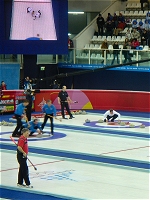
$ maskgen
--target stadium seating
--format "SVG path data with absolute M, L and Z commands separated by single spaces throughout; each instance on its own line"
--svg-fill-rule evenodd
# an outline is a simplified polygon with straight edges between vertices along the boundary
M 103 55 L 102 57 L 101 44 L 106 38 L 109 46 L 108 47 L 109 52 L 107 52 L 107 55 L 106 64 L 110 63 L 113 58 L 113 44 L 116 40 L 117 41 L 119 45 L 119 49 L 123 50 L 123 46 L 125 39 L 125 35 L 128 29 L 132 30 L 132 24 L 135 19 L 139 24 L 140 21 L 145 22 L 146 15 L 148 12 L 148 10 L 142 11 L 140 10 L 141 6 L 141 4 L 137 2 L 127 2 L 126 10 L 124 11 L 118 11 L 118 10 L 115 12 L 118 16 L 121 12 L 123 16 L 124 15 L 127 22 L 127 26 L 117 37 L 115 36 L 105 36 L 107 35 L 99 36 L 93 35 L 93 36 L 89 42 L 89 44 L 85 44 L 84 49 L 84 53 L 79 53 L 81 54 L 75 57 L 78 59 L 82 59 L 84 63 L 84 61 L 89 59 L 91 64 L 94 63 L 98 64 L 99 63 L 103 63 L 104 59 Z M 135 51 L 132 58 L 133 61 L 140 59 L 141 59 L 141 55 L 146 57 L 145 54 L 145 52 L 149 50 L 149 46 L 145 45 L 144 47 L 141 45 L 138 53 Z M 118 55 L 120 61 L 120 56 L 122 56 L 122 61 L 119 62 L 123 64 L 124 56 L 120 50 Z M 140 53 L 142 52 L 142 48 L 143 49 L 144 54 Z M 90 54 L 90 59 L 89 56 L 89 52 Z M 138 59 L 137 57 L 138 54 Z

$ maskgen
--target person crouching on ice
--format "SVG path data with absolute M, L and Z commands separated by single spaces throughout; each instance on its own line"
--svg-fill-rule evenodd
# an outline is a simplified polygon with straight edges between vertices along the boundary
M 38 119 L 34 119 L 34 120 L 27 123 L 23 125 L 24 127 L 29 129 L 30 133 L 29 136 L 31 136 L 35 133 L 37 132 L 38 134 L 42 134 L 43 132 L 40 126 L 39 121 Z
M 114 120 L 118 118 L 119 123 L 120 121 L 120 114 L 114 110 L 112 109 L 109 110 L 104 113 L 104 122 L 108 122 L 109 121 L 114 122 Z

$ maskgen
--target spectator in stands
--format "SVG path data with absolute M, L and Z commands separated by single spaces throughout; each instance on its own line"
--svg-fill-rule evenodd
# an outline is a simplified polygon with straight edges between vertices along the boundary
M 141 37 L 139 32 L 135 29 L 134 28 L 131 35 L 131 39 L 132 39 L 136 38 L 140 43 L 141 41 Z
M 142 45 L 146 45 L 148 41 L 148 33 L 145 29 L 142 31 L 141 38 L 141 43 Z
M 104 53 L 105 51 L 106 50 L 106 58 L 107 58 L 107 54 L 108 50 L 107 51 L 106 49 L 108 49 L 108 44 L 107 39 L 105 39 L 102 44 L 101 47 L 101 49 L 105 49 L 105 50 L 102 50 L 102 55 L 104 58 Z M 103 59 L 102 64 L 104 61 Z
M 144 24 L 141 20 L 138 25 L 138 30 L 140 33 L 141 34 L 144 28 Z
M 124 22 L 118 21 L 118 25 L 116 29 L 115 27 L 113 34 L 116 36 L 118 36 L 119 33 L 124 30 L 125 24 Z
M 111 65 L 113 65 L 116 57 L 117 57 L 117 64 L 119 64 L 119 60 L 118 56 L 119 54 L 119 50 L 115 50 L 118 49 L 119 49 L 118 41 L 115 41 L 113 45 L 113 50 L 114 48 L 113 53 L 113 59 L 111 63 Z
M 146 15 L 146 19 L 149 20 L 150 20 L 150 13 L 149 11 Z
M 124 45 L 128 44 L 128 42 L 131 41 L 127 38 L 125 38 Z
M 147 0 L 140 0 L 141 6 L 141 10 L 143 10 L 143 4 L 146 3 L 147 3 L 148 7 L 149 10 L 149 1 Z
M 116 25 L 114 20 L 111 21 L 113 29 L 113 31 L 116 27 Z
M 137 29 L 138 28 L 138 24 L 137 20 L 133 20 L 132 24 L 132 28 L 136 28 Z
M 96 21 L 97 22 L 98 30 L 98 35 L 103 35 L 105 22 L 104 19 L 100 13 Z
M 145 20 L 144 29 L 148 31 L 150 30 L 150 25 L 147 19 Z
M 123 54 L 125 59 L 123 63 L 126 63 L 128 59 L 129 62 L 132 62 L 131 57 L 133 56 L 133 52 L 132 54 L 133 50 L 131 50 L 131 42 L 129 41 L 123 45 L 123 49 L 125 49 L 125 51 L 123 51 Z
M 127 18 L 126 17 L 125 22 L 128 26 L 129 23 L 130 26 L 131 22 L 131 19 Z
M 109 12 L 108 15 L 106 19 L 106 22 L 111 21 L 112 21 L 113 17 Z
M 130 40 L 127 38 L 126 37 L 123 45 L 123 49 L 127 49 L 128 43 Z M 124 55 L 126 52 L 127 51 L 123 51 L 122 54 Z
M 113 22 L 112 21 L 108 21 L 106 24 L 106 36 L 112 36 L 114 28 L 113 26 Z
M 125 35 L 125 39 L 126 38 L 129 40 L 131 40 L 131 33 L 130 29 L 128 29 Z
M 7 86 L 4 81 L 1 81 L 1 90 L 7 90 Z
M 118 25 L 118 17 L 116 13 L 114 13 L 113 19 L 111 20 L 113 20 L 115 24 L 115 29 Z
M 64 59 L 66 63 L 67 62 L 72 63 L 73 61 L 73 51 L 74 45 L 72 40 L 71 40 L 69 36 L 68 37 L 68 53 L 69 54 L 65 55 Z
M 118 20 L 118 21 L 125 22 L 125 19 L 123 15 L 121 14 L 123 13 L 119 13 Z
M 136 47 L 140 46 L 140 44 L 138 40 L 136 39 L 138 38 L 134 38 L 131 43 L 131 47 L 134 49 L 136 49 Z

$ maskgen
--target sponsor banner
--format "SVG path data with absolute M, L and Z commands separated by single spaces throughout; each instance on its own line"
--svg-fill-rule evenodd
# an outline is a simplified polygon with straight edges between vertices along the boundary
M 8 99 L 10 98 L 4 98 L 3 100 L 3 97 L 0 101 L 0 112 L 13 112 L 14 110 L 14 98 L 12 99 L 13 98 Z
M 150 111 L 149 102 L 150 96 L 150 92 L 138 92 L 115 90 L 79 90 L 73 89 L 75 90 L 71 90 L 67 89 L 68 95 L 69 95 L 73 102 L 69 104 L 70 109 L 73 110 L 88 110 L 92 109 L 97 110 L 107 110 L 111 108 L 115 110 L 138 111 L 136 112 L 148 112 Z M 58 94 L 60 90 L 41 90 L 41 93 L 40 93 L 36 95 L 35 104 L 35 111 L 41 112 L 42 110 L 43 105 L 45 104 L 48 99 L 51 99 L 57 110 L 58 110 L 62 109 L 58 103 Z
M 90 109 L 99 110 L 107 110 L 111 108 L 115 110 L 135 111 L 138 112 L 150 112 L 149 100 L 150 98 L 150 92 L 129 91 L 117 90 L 79 90 L 75 89 L 71 90 L 67 89 L 68 95 L 69 95 L 73 102 L 69 104 L 71 110 L 86 110 Z M 58 94 L 60 90 L 40 90 L 41 92 L 37 94 L 36 94 L 34 103 L 35 107 L 35 111 L 42 112 L 42 108 L 48 99 L 51 99 L 53 104 L 55 105 L 57 110 L 58 110 L 62 109 L 58 103 Z M 8 113 L 11 110 L 15 109 L 15 106 L 22 101 L 25 97 L 21 91 L 22 90 L 18 91 L 6 90 L 8 91 L 4 91 L 4 96 L 7 95 L 14 95 L 14 98 L 10 98 L 0 99 L 2 100 L 0 104 L 1 110 L 2 110 L 6 109 Z M 7 106 L 7 110 L 6 108 L 5 106 Z
M 15 107 L 19 104 L 23 102 L 24 98 L 25 100 L 26 98 L 25 94 L 17 94 L 15 97 Z
M 92 70 L 100 68 L 103 68 L 111 65 L 105 65 L 99 64 L 101 65 L 87 64 L 68 64 L 60 63 L 57 65 L 61 68 L 69 68 L 80 69 L 85 70 L 83 69 L 88 70 L 89 68 L 89 70 L 91 69 Z M 113 68 L 109 69 L 105 69 L 108 70 L 114 70 L 129 71 L 135 71 L 146 72 L 150 72 L 150 67 L 146 66 L 122 66 Z
M 3 95 L 0 101 L 0 112 L 14 112 L 18 104 L 22 103 L 25 98 L 26 100 L 26 95 L 24 94 L 24 90 L 16 90 L 18 91 L 12 90 L 5 90 L 7 91 L 3 91 Z M 32 109 L 34 109 L 34 100 L 33 102 Z

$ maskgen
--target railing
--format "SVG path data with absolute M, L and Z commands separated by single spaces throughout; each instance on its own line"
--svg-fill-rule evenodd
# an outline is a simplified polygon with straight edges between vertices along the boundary
M 146 45 L 143 50 L 139 50 L 131 49 L 130 50 L 124 49 L 103 49 L 97 48 L 99 49 L 94 48 L 92 49 L 88 48 L 78 49 L 73 49 L 69 50 L 68 55 L 37 55 L 37 64 L 52 64 L 63 63 L 68 65 L 71 64 L 81 64 L 85 65 L 89 64 L 100 65 L 111 65 L 122 64 L 130 62 L 141 61 L 146 59 L 150 59 L 150 51 Z M 12 56 L 8 57 L 9 56 L 5 57 L 1 55 L 0 56 L 0 63 L 13 63 L 15 62 L 20 63 L 20 66 L 23 66 L 23 62 L 22 55 L 17 56 L 13 59 Z M 142 62 L 134 64 L 134 65 L 139 66 L 149 67 L 150 65 L 150 61 L 146 62 Z M 114 50 L 118 52 L 118 62 L 117 59 L 117 55 L 114 60 Z
M 19 54 L 18 55 L 10 54 L 0 54 L 0 64 L 11 64 L 15 63 L 16 65 L 16 63 L 20 64 L 20 68 L 24 67 L 23 66 L 23 55 Z
M 130 62 L 141 61 L 146 59 L 150 59 L 150 50 L 148 50 L 148 47 L 144 47 L 146 48 L 142 50 L 128 49 L 85 49 L 72 49 L 72 51 L 69 51 L 68 56 L 68 60 L 66 60 L 66 56 L 62 56 L 62 58 L 57 60 L 60 62 L 70 64 L 90 64 L 103 65 L 122 64 Z M 144 66 L 148 67 L 150 66 L 150 62 L 143 62 L 139 63 L 134 64 L 134 65 L 139 66 Z M 114 54 L 114 51 L 119 53 L 116 54 Z M 114 60 L 114 55 L 115 55 L 115 59 Z M 118 60 L 117 62 L 117 57 L 118 56 Z

